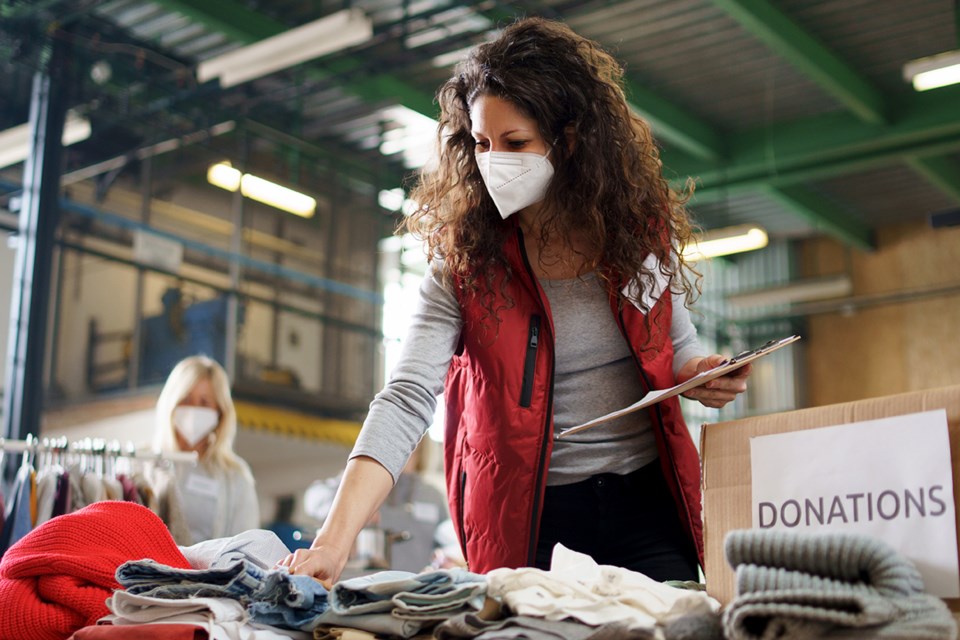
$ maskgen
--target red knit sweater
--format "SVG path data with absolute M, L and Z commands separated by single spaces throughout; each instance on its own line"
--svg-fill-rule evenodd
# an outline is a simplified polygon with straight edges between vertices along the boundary
M 95 503 L 73 513 L 54 518 L 42 524 L 10 548 L 0 561 L 0 640 L 64 640 L 78 629 L 91 624 L 108 613 L 105 601 L 119 585 L 114 578 L 117 567 L 127 561 L 149 558 L 166 565 L 186 569 L 191 568 L 159 517 L 145 507 L 130 502 L 106 501 Z

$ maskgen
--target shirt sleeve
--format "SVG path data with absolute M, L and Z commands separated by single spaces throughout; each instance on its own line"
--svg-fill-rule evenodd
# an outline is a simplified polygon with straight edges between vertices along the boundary
M 670 335 L 674 350 L 673 371 L 675 376 L 683 365 L 693 358 L 707 355 L 699 341 L 697 330 L 691 320 L 689 311 L 685 305 L 685 295 L 681 292 L 671 291 L 672 317 Z
M 443 287 L 438 273 L 431 267 L 427 271 L 419 290 L 419 301 L 402 348 L 400 360 L 385 387 L 374 399 L 350 457 L 367 456 L 377 461 L 391 473 L 395 482 L 410 455 L 434 419 L 437 395 L 442 393 L 444 381 L 462 330 L 462 315 L 455 295 Z

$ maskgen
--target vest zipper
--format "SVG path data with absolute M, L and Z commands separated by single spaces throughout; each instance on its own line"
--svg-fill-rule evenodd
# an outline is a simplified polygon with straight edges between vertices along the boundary
M 531 514 L 531 525 L 527 561 L 528 566 L 535 566 L 539 528 L 538 515 L 542 498 L 542 489 L 545 482 L 545 475 L 547 459 L 546 452 L 553 436 L 552 429 L 552 411 L 554 370 L 555 364 L 554 360 L 551 356 L 549 384 L 549 391 L 544 423 L 544 435 L 538 456 L 536 479 L 534 490 L 534 499 Z M 524 266 L 531 280 L 541 309 L 547 309 L 537 287 L 537 280 L 529 261 L 525 247 L 522 232 L 518 225 L 516 229 L 519 249 Z
M 536 315 L 532 315 L 530 319 L 522 385 L 520 397 L 520 407 L 530 407 L 532 396 L 534 375 L 535 371 L 540 329 L 540 316 Z
M 468 563 L 466 536 L 464 521 L 465 506 L 464 506 L 466 482 L 467 482 L 467 473 L 463 469 L 460 474 L 459 485 L 459 507 L 457 516 L 458 520 L 459 536 L 459 540 L 465 563 Z

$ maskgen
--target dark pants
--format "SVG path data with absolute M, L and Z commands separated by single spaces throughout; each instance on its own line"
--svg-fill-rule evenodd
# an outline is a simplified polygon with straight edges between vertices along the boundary
M 677 508 L 664 479 L 659 460 L 627 475 L 600 474 L 574 484 L 546 487 L 535 566 L 548 570 L 554 544 L 560 542 L 567 548 L 590 555 L 597 563 L 622 567 L 642 573 L 657 581 L 698 579 L 697 558 L 693 543 L 683 529 Z

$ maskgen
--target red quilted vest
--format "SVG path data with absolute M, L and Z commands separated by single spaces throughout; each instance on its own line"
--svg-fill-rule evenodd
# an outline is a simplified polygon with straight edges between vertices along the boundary
M 499 567 L 513 568 L 533 565 L 554 428 L 552 412 L 554 340 L 552 321 L 546 297 L 528 264 L 519 229 L 506 240 L 504 249 L 514 273 L 506 284 L 460 301 L 464 324 L 461 343 L 450 366 L 445 385 L 445 469 L 450 512 L 471 571 L 483 573 Z M 699 456 L 684 422 L 676 397 L 656 404 L 649 410 L 666 480 L 675 499 L 683 523 L 703 562 Z M 628 302 L 621 311 L 616 295 L 611 295 L 611 308 L 635 358 L 644 387 L 657 390 L 675 385 L 672 367 L 673 347 L 668 334 L 672 310 L 668 289 L 652 307 L 654 334 L 648 343 L 644 313 Z M 482 302 L 485 296 L 494 301 L 498 319 L 492 319 Z

